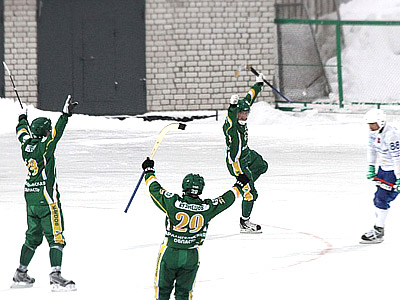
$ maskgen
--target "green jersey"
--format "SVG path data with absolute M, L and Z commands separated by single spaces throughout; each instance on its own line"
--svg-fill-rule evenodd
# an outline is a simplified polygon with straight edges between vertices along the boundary
M 165 227 L 166 227 L 165 244 L 170 247 L 182 249 L 188 249 L 195 248 L 203 244 L 210 220 L 223 211 L 232 205 L 240 194 L 239 189 L 235 186 L 218 198 L 212 199 L 207 199 L 203 200 L 199 198 L 194 198 L 187 195 L 180 196 L 177 194 L 170 193 L 163 189 L 157 180 L 153 171 L 145 174 L 146 184 L 149 188 L 150 195 L 154 203 L 166 214 Z
M 25 185 L 25 197 L 26 201 L 29 206 L 42 205 L 50 205 L 59 202 L 59 196 L 56 172 L 56 167 L 54 154 L 56 146 L 62 135 L 68 120 L 68 116 L 63 113 L 60 117 L 51 133 L 48 137 L 38 138 L 33 138 L 30 133 L 28 121 L 22 118 L 16 127 L 17 137 L 21 144 L 22 157 L 28 169 L 28 172 Z
M 248 133 L 247 124 L 241 126 L 238 122 L 238 116 L 237 118 L 238 109 L 237 105 L 230 105 L 227 116 L 225 122 L 223 126 L 223 130 L 225 137 L 227 153 L 227 162 L 231 165 L 235 165 L 239 164 L 239 161 L 249 155 L 250 150 L 248 146 Z M 247 94 L 244 99 L 247 100 L 251 107 L 262 88 L 262 85 L 258 84 L 254 84 Z M 243 172 L 238 171 L 238 175 Z

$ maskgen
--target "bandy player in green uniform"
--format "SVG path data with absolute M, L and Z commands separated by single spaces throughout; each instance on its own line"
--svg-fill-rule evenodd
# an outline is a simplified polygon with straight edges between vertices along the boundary
M 146 159 L 141 166 L 145 172 L 145 178 L 152 200 L 166 215 L 165 225 L 166 227 L 166 233 L 164 242 L 161 247 L 158 258 L 155 279 L 155 298 L 159 300 L 168 300 L 175 285 L 175 300 L 185 300 L 192 299 L 192 292 L 196 276 L 199 266 L 199 248 L 203 243 L 206 236 L 208 225 L 211 219 L 232 205 L 235 200 L 239 197 L 242 187 L 248 183 L 249 179 L 243 174 L 238 177 L 234 186 L 220 197 L 213 199 L 207 199 L 203 200 L 198 197 L 202 194 L 204 186 L 204 181 L 203 177 L 197 174 L 189 174 L 185 176 L 182 183 L 183 195 L 170 193 L 163 189 L 155 176 L 154 165 L 154 160 Z
M 22 247 L 20 258 L 20 264 L 15 273 L 12 287 L 31 287 L 36 280 L 27 274 L 27 268 L 37 248 L 42 242 L 44 234 L 48 242 L 50 249 L 49 253 L 51 266 L 50 281 L 53 291 L 64 291 L 77 290 L 73 281 L 64 279 L 61 275 L 61 268 L 63 249 L 66 244 L 63 234 L 64 224 L 58 188 L 54 153 L 58 142 L 62 135 L 73 109 L 78 103 L 72 101 L 69 95 L 63 108 L 63 112 L 52 131 L 51 120 L 43 117 L 37 118 L 29 125 L 26 114 L 20 114 L 17 129 L 17 137 L 21 144 L 22 157 L 28 169 L 24 192 L 27 208 L 27 219 L 28 227 L 26 234 L 25 242 Z
M 240 219 L 240 229 L 242 233 L 261 233 L 261 226 L 250 222 L 250 217 L 254 203 L 258 196 L 254 183 L 259 177 L 259 176 L 267 171 L 268 165 L 261 155 L 248 147 L 248 136 L 247 119 L 251 106 L 262 89 L 264 76 L 262 73 L 258 75 L 255 83 L 243 99 L 239 99 L 239 95 L 232 95 L 227 117 L 223 126 L 223 130 L 225 137 L 227 149 L 226 156 L 226 163 L 230 174 L 237 177 L 241 174 L 246 174 L 250 180 L 241 193 L 243 198 L 242 203 L 242 215 Z

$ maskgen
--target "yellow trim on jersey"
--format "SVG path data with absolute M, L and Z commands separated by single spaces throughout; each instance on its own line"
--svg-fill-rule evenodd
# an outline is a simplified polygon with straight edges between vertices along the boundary
M 167 212 L 157 199 L 150 193 L 150 195 L 154 202 L 156 202 L 157 206 L 159 206 L 167 215 Z
M 226 130 L 225 132 L 227 136 L 228 135 L 228 131 L 232 128 L 233 123 L 230 117 L 228 115 L 226 118 L 227 122 L 228 120 L 229 126 Z
M 51 215 L 51 220 L 54 238 L 55 242 L 59 244 L 63 244 L 65 243 L 64 239 L 62 235 L 62 231 L 61 216 L 57 203 L 54 203 L 50 205 Z
M 157 261 L 155 276 L 154 283 L 155 294 L 155 298 L 158 299 L 159 295 L 159 289 L 158 285 L 159 279 L 160 278 L 159 275 L 161 263 L 162 258 L 167 248 L 167 245 L 163 244 L 162 244 L 160 249 Z
M 233 186 L 231 190 L 232 190 L 232 191 L 235 195 L 235 201 L 240 195 L 240 191 L 238 187 L 234 186 Z
M 150 185 L 153 181 L 157 181 L 157 177 L 156 179 L 155 175 L 150 175 L 149 178 L 146 179 L 146 185 Z
M 241 174 L 243 173 L 240 166 L 240 162 L 238 161 L 234 161 L 236 162 L 232 162 L 232 166 L 234 170 L 236 176 L 237 175 Z
M 17 133 L 17 138 L 19 138 L 22 133 L 25 133 L 29 135 L 29 133 L 26 128 L 21 128 Z
M 250 103 L 251 104 L 255 97 L 255 91 L 252 87 L 248 93 L 249 94 L 251 98 Z

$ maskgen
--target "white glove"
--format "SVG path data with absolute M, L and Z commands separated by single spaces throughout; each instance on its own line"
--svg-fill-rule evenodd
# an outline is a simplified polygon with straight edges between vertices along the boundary
M 256 79 L 256 83 L 260 83 L 264 84 L 264 80 L 266 79 L 264 75 L 261 73 L 260 72 Z
M 72 102 L 71 98 L 71 94 L 70 96 L 69 94 L 65 102 L 62 112 L 68 115 L 69 116 L 73 115 L 72 114 L 73 109 L 78 105 L 78 102 Z
M 239 95 L 235 94 L 231 96 L 230 100 L 230 104 L 235 105 L 237 104 L 239 99 Z

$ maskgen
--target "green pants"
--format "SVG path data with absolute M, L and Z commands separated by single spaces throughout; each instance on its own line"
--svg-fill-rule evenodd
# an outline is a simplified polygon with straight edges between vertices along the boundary
M 268 168 L 268 163 L 264 160 L 260 154 L 253 150 L 250 150 L 249 154 L 245 157 L 240 159 L 238 163 L 230 163 L 227 159 L 227 166 L 229 171 L 232 176 L 237 176 L 242 173 L 246 174 L 250 180 L 248 184 L 243 189 L 241 193 L 243 197 L 243 201 L 254 201 L 258 198 L 258 194 L 255 188 L 254 183 L 260 176 L 262 174 L 266 172 Z
M 57 247 L 62 248 L 66 245 L 65 240 L 63 235 L 64 223 L 62 211 L 60 203 L 55 203 L 47 206 L 27 206 L 27 219 L 28 227 L 26 234 L 25 245 L 34 250 L 41 244 L 44 236 L 45 236 L 50 247 Z
M 199 249 L 178 249 L 162 245 L 159 253 L 155 278 L 155 298 L 158 300 L 169 300 L 171 293 L 175 285 L 175 300 L 187 300 L 192 298 L 192 293 L 196 276 L 199 266 Z

